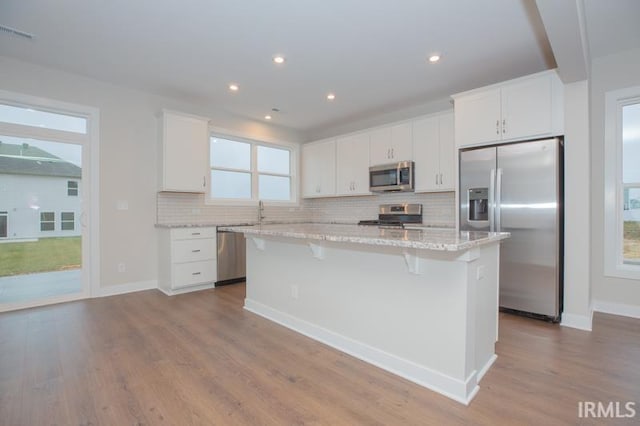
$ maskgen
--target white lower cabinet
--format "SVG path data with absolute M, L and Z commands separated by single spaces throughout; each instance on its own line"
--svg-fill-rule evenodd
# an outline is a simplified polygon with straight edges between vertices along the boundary
M 161 229 L 159 257 L 159 286 L 162 291 L 170 295 L 207 288 L 214 287 L 217 276 L 217 260 L 216 227 L 204 227 L 202 228 L 183 228 Z

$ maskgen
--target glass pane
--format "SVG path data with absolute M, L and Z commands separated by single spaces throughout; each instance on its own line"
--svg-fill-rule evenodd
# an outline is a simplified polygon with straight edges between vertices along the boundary
M 624 189 L 623 224 L 623 258 L 625 263 L 640 263 L 640 104 L 623 106 L 623 129 L 622 133 L 623 143 L 623 168 L 622 172 Z
M 24 125 L 64 131 L 83 134 L 87 134 L 87 121 L 85 118 L 37 110 L 29 108 L 0 104 L 0 121 L 8 123 Z
M 290 152 L 285 149 L 281 149 L 262 146 L 258 146 L 258 171 L 261 172 L 289 175 L 290 173 Z
M 212 170 L 211 175 L 211 197 L 216 198 L 245 199 L 251 199 L 251 173 L 235 172 L 216 170 Z
M 75 226 L 75 219 L 79 217 L 82 201 L 81 196 L 67 197 L 69 180 L 75 182 L 77 188 L 82 188 L 82 145 L 13 137 L 0 134 L 0 212 L 8 212 L 0 217 L 0 278 L 2 289 L 0 293 L 0 311 L 5 303 L 19 304 L 82 292 L 82 231 L 80 226 Z
M 210 159 L 210 163 L 211 167 L 216 167 L 229 168 L 249 171 L 251 167 L 251 145 L 248 143 L 234 141 L 218 138 L 211 138 Z
M 273 176 L 267 175 L 259 175 L 259 198 L 263 200 L 283 200 L 290 201 L 290 178 L 288 177 Z

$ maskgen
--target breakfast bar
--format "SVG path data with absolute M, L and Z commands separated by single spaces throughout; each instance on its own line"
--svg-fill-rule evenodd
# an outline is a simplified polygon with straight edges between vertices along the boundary
M 460 232 L 450 229 L 369 227 L 343 224 L 299 223 L 228 227 L 222 229 L 243 233 L 247 239 L 247 276 L 245 309 L 463 403 L 468 404 L 479 390 L 478 383 L 495 360 L 495 343 L 497 339 L 499 248 L 501 240 L 508 237 L 509 233 Z

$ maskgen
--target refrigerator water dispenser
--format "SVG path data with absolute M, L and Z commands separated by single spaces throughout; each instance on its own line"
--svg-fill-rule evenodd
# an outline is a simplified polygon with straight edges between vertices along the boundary
M 488 221 L 488 188 L 471 188 L 468 190 L 469 208 L 469 216 L 468 221 Z

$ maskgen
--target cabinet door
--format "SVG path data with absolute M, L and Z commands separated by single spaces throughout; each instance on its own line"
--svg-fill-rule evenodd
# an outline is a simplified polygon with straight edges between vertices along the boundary
M 391 127 L 385 127 L 376 129 L 369 132 L 370 142 L 370 166 L 392 163 L 394 161 L 391 157 L 392 139 L 392 131 Z
M 206 178 L 208 170 L 208 141 L 209 137 L 208 120 L 202 118 L 164 111 L 162 121 L 162 132 L 161 191 L 192 192 L 197 192 L 201 193 L 206 191 Z
M 552 133 L 552 84 L 551 75 L 542 75 L 502 87 L 502 139 L 507 140 L 546 135 Z
M 326 141 L 318 142 L 303 145 L 302 152 L 302 175 L 303 197 L 307 198 L 331 196 L 335 195 L 336 160 L 335 155 L 336 144 L 334 139 Z
M 501 136 L 501 98 L 500 89 L 488 89 L 488 90 L 457 98 L 455 101 L 455 132 L 456 144 L 459 146 L 490 142 L 500 140 Z
M 403 161 L 413 161 L 412 136 L 412 122 L 406 122 L 391 126 L 391 156 L 392 162 Z
M 364 133 L 353 135 L 337 139 L 337 168 L 336 179 L 337 195 L 360 195 L 369 194 L 369 184 L 368 180 L 369 172 L 369 133 Z
M 438 189 L 441 191 L 455 191 L 456 185 L 455 165 L 456 157 L 456 151 L 454 135 L 454 118 L 453 114 L 446 114 L 439 117 L 439 156 L 440 178 L 440 184 Z
M 439 181 L 439 121 L 437 116 L 424 118 L 413 122 L 413 150 L 415 166 L 415 190 L 421 192 L 438 191 Z

